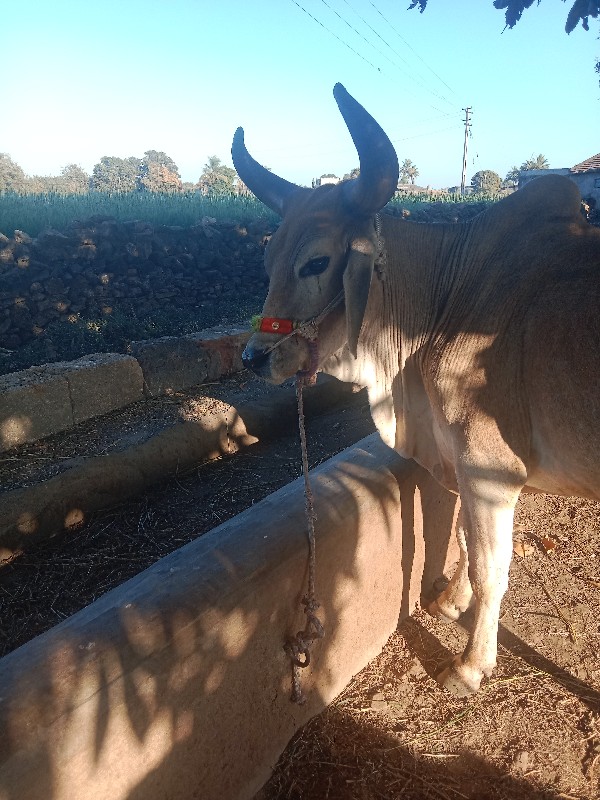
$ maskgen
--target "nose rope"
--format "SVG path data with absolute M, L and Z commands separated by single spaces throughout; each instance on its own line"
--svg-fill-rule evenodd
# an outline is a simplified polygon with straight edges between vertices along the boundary
M 318 315 L 308 320 L 300 322 L 288 319 L 263 316 L 252 317 L 252 328 L 260 332 L 277 334 L 282 337 L 276 341 L 262 352 L 265 357 L 293 336 L 298 335 L 306 340 L 310 357 L 307 369 L 297 371 L 297 378 L 302 380 L 305 385 L 313 385 L 316 381 L 316 375 L 319 361 L 318 342 L 318 324 L 345 298 L 343 289 L 325 307 Z
M 307 321 L 301 322 L 269 317 L 260 317 L 256 320 L 259 331 L 275 333 L 287 331 L 264 352 L 269 353 L 296 334 L 306 338 L 310 354 L 310 364 L 308 369 L 299 371 L 296 377 L 296 391 L 305 493 L 305 505 L 308 533 L 309 558 L 308 571 L 308 589 L 302 600 L 306 620 L 305 627 L 287 640 L 284 646 L 284 651 L 290 659 L 292 668 L 292 686 L 291 701 L 301 705 L 307 701 L 302 689 L 300 675 L 301 670 L 309 666 L 311 659 L 310 649 L 313 642 L 324 637 L 325 631 L 322 623 L 316 613 L 320 606 L 315 595 L 316 553 L 315 522 L 316 518 L 311 487 L 310 485 L 302 390 L 303 386 L 312 383 L 318 362 L 318 325 L 344 298 L 343 290 L 316 316 Z
M 262 332 L 267 332 L 277 334 L 282 337 L 267 348 L 264 352 L 267 354 L 271 352 L 293 336 L 297 335 L 301 336 L 309 341 L 316 341 L 318 334 L 318 326 L 323 320 L 344 298 L 344 292 L 342 289 L 325 307 L 318 315 L 308 320 L 299 322 L 285 319 L 266 317 L 255 317 L 253 321 L 257 320 L 257 328 Z M 262 327 L 263 321 L 267 321 L 268 327 Z
M 309 555 L 308 570 L 308 591 L 302 599 L 306 621 L 305 627 L 285 643 L 284 650 L 290 659 L 292 666 L 292 688 L 291 701 L 301 705 L 307 701 L 302 689 L 300 679 L 300 670 L 309 666 L 311 657 L 310 648 L 313 642 L 324 637 L 325 633 L 324 626 L 316 614 L 320 605 L 316 599 L 315 592 L 316 564 L 316 541 L 314 524 L 316 519 L 312 491 L 310 486 L 302 391 L 304 381 L 299 377 L 296 382 L 296 392 L 298 407 L 299 428 L 302 453 L 302 461 L 305 491 L 305 504 L 308 532 Z
M 316 517 L 312 492 L 310 484 L 302 390 L 304 385 L 311 382 L 314 375 L 313 365 L 318 364 L 318 324 L 345 298 L 343 289 L 318 315 L 311 319 L 303 322 L 270 317 L 258 317 L 252 320 L 258 330 L 265 332 L 277 333 L 282 336 L 264 352 L 270 353 L 288 339 L 295 335 L 303 336 L 307 341 L 311 358 L 311 365 L 308 370 L 299 371 L 296 375 L 296 391 L 305 493 L 305 505 L 308 533 L 309 556 L 308 563 L 308 589 L 302 600 L 306 621 L 304 629 L 286 641 L 284 651 L 290 659 L 292 667 L 292 686 L 291 701 L 301 705 L 306 702 L 306 697 L 303 693 L 300 678 L 301 669 L 307 668 L 311 660 L 310 648 L 315 641 L 325 636 L 324 626 L 316 614 L 320 606 L 316 598 L 315 590 L 316 570 L 316 546 L 315 525 Z M 376 234 L 380 245 L 380 217 L 376 214 L 375 221 Z

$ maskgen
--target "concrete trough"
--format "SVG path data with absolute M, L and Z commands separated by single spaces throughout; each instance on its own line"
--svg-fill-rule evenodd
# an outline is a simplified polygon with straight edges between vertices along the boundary
M 298 728 L 323 709 L 381 649 L 391 634 L 456 555 L 449 543 L 456 501 L 415 464 L 402 460 L 373 435 L 312 471 L 312 481 L 317 519 L 317 596 L 326 637 L 315 644 L 310 665 L 301 675 L 306 704 L 290 703 L 291 669 L 282 644 L 305 625 L 299 600 L 307 589 L 307 543 L 303 483 L 298 480 L 166 558 L 64 622 L 0 660 L 0 799 L 5 800 L 238 800 L 250 799 L 267 779 L 280 753 Z

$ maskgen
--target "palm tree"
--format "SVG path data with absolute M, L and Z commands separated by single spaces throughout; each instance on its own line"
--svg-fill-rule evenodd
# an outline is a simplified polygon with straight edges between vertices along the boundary
M 419 171 L 417 167 L 413 163 L 410 159 L 405 159 L 402 164 L 400 168 L 400 179 L 401 183 L 405 183 L 409 182 L 414 185 L 416 177 L 419 175 Z
M 522 164 L 520 169 L 523 171 L 528 170 L 541 170 L 549 168 L 549 163 L 547 158 L 542 154 L 538 154 L 540 155 L 534 157 L 533 155 Z

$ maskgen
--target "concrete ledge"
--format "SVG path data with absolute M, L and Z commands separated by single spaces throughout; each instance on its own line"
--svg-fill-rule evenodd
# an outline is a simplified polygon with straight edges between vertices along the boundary
M 0 377 L 0 452 L 71 428 L 78 423 L 123 407 L 143 398 L 143 376 L 137 361 L 128 355 L 110 353 L 86 356 L 70 362 L 60 362 L 32 368 Z
M 131 351 L 140 364 L 144 377 L 144 392 L 150 397 L 172 393 L 193 385 L 197 385 L 235 371 L 242 369 L 241 353 L 251 333 L 246 329 L 227 329 L 217 328 L 181 337 L 164 337 L 157 339 L 131 343 Z
M 290 704 L 290 666 L 282 648 L 286 638 L 304 626 L 298 603 L 306 588 L 307 550 L 302 481 L 295 481 L 245 512 L 164 559 L 60 625 L 0 660 L 0 796 L 22 800 L 185 800 L 246 800 L 269 778 L 270 769 L 297 728 L 323 709 L 381 648 L 401 617 L 407 615 L 446 565 L 455 500 L 418 467 L 401 459 L 373 436 L 312 472 L 317 520 L 317 593 L 327 637 L 315 645 L 310 667 L 301 673 L 306 705 Z
M 72 362 L 49 365 L 49 369 L 62 372 L 68 383 L 74 424 L 96 417 L 143 399 L 143 375 L 139 365 L 135 359 L 128 355 L 110 353 L 86 356 Z
M 65 376 L 46 367 L 36 367 L 0 377 L 0 453 L 27 442 L 31 442 L 69 428 L 73 426 L 73 418 L 69 392 L 69 386 Z
M 217 327 L 184 337 L 169 337 L 132 343 L 133 356 L 113 353 L 89 355 L 70 362 L 59 362 L 0 376 L 0 452 L 64 431 L 85 420 L 105 414 L 143 399 L 144 394 L 150 397 L 173 392 L 219 378 L 242 369 L 241 354 L 250 334 L 246 329 Z

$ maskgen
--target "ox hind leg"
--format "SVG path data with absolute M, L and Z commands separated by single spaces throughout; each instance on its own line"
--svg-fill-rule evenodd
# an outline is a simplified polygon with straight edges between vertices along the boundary
M 458 565 L 446 588 L 428 607 L 428 613 L 442 621 L 456 621 L 465 610 L 470 606 L 473 599 L 473 593 L 468 572 L 468 555 L 462 510 L 461 508 L 458 515 L 455 532 L 459 547 L 460 556 Z
M 466 696 L 478 690 L 483 676 L 490 676 L 496 664 L 498 626 L 501 601 L 508 586 L 508 575 L 512 552 L 512 533 L 514 510 L 519 492 L 514 486 L 497 486 L 495 491 L 477 492 L 470 483 L 461 493 L 462 533 L 467 552 L 465 557 L 468 568 L 468 576 L 475 600 L 474 625 L 464 652 L 439 674 L 437 679 L 440 684 L 459 696 Z M 460 589 L 464 587 L 465 576 L 460 574 L 450 597 L 459 608 L 466 593 L 461 595 Z M 444 599 L 439 609 L 445 614 Z

